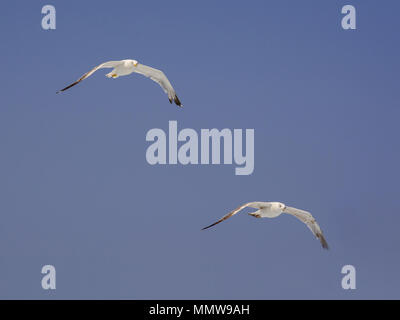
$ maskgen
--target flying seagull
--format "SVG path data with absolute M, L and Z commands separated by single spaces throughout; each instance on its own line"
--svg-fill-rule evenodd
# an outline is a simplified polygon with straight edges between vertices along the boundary
M 118 78 L 119 76 L 123 76 L 128 75 L 134 72 L 141 74 L 149 78 L 158 83 L 167 95 L 170 103 L 172 103 L 173 100 L 177 106 L 183 107 L 183 106 L 177 96 L 174 89 L 168 79 L 162 71 L 139 63 L 135 60 L 127 59 L 128 60 L 114 61 L 109 61 L 101 64 L 97 66 L 85 74 L 73 83 L 57 92 L 58 93 L 66 90 L 74 86 L 91 75 L 98 70 L 104 68 L 113 68 L 113 70 L 109 73 L 105 75 L 109 78 Z
M 320 241 L 323 248 L 328 249 L 328 245 L 320 228 L 317 222 L 309 212 L 302 210 L 286 206 L 282 203 L 278 202 L 250 202 L 240 206 L 229 213 L 216 222 L 202 229 L 203 230 L 207 229 L 231 217 L 239 212 L 243 209 L 247 207 L 255 208 L 259 210 L 248 214 L 257 218 L 273 218 L 277 217 L 283 213 L 291 214 L 306 224 L 311 231 Z

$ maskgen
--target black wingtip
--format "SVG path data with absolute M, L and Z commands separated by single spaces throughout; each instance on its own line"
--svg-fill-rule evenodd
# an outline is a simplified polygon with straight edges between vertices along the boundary
M 321 244 L 324 249 L 329 250 L 329 246 L 326 240 L 323 235 L 319 234 L 321 235 L 318 235 L 319 241 L 320 239 Z
M 176 96 L 178 95 L 175 95 L 174 100 L 175 104 L 179 106 L 179 107 L 183 107 L 183 106 L 180 101 L 178 97 Z
M 212 224 L 201 229 L 201 230 L 205 230 L 212 227 L 218 223 L 220 222 L 216 222 Z

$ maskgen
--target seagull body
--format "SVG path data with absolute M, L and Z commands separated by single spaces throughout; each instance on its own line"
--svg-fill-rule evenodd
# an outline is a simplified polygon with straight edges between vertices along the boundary
M 158 83 L 167 95 L 170 103 L 175 102 L 175 104 L 181 107 L 183 106 L 179 100 L 176 94 L 174 89 L 168 79 L 162 71 L 139 63 L 135 60 L 129 59 L 124 60 L 116 61 L 109 61 L 101 64 L 91 70 L 83 75 L 83 76 L 73 83 L 57 92 L 58 93 L 66 90 L 74 86 L 91 75 L 98 70 L 104 68 L 113 68 L 113 70 L 109 73 L 105 75 L 109 78 L 119 78 L 117 77 L 128 75 L 135 72 L 143 75 L 149 78 Z
M 289 207 L 284 204 L 280 202 L 249 202 L 235 209 L 226 215 L 216 222 L 202 229 L 203 230 L 207 229 L 231 217 L 247 207 L 255 208 L 259 210 L 248 214 L 252 216 L 258 218 L 274 218 L 279 216 L 283 213 L 291 214 L 307 225 L 307 226 L 318 240 L 319 239 L 323 248 L 328 249 L 328 245 L 325 239 L 321 229 L 316 221 L 313 216 L 309 212 L 291 207 Z

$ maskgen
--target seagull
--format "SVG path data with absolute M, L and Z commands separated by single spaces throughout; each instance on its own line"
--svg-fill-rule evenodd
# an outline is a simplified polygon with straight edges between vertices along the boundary
M 328 249 L 328 245 L 320 228 L 318 224 L 314 218 L 309 212 L 291 207 L 289 207 L 282 203 L 278 202 L 250 202 L 240 206 L 229 213 L 216 222 L 202 229 L 203 230 L 207 229 L 231 217 L 239 212 L 243 209 L 247 207 L 255 208 L 259 210 L 248 214 L 257 218 L 273 218 L 277 217 L 283 213 L 291 214 L 306 224 L 311 231 L 319 240 L 321 244 L 324 249 Z
M 134 72 L 141 74 L 145 76 L 158 83 L 167 95 L 170 103 L 172 103 L 173 100 L 177 106 L 183 107 L 175 92 L 175 91 L 170 82 L 166 76 L 162 71 L 139 63 L 135 60 L 127 59 L 126 60 L 114 61 L 109 61 L 101 64 L 92 69 L 81 77 L 76 81 L 68 86 L 58 91 L 57 93 L 62 92 L 74 86 L 91 75 L 98 70 L 104 68 L 112 68 L 114 69 L 109 73 L 105 75 L 109 78 L 118 78 L 119 76 L 123 76 L 128 75 Z

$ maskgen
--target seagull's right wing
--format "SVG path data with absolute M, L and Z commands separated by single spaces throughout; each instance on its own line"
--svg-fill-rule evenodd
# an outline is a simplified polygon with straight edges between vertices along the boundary
M 76 81 L 70 85 L 58 91 L 57 93 L 64 91 L 74 86 L 83 80 L 87 78 L 93 74 L 96 71 L 102 68 L 114 68 L 118 66 L 121 62 L 122 61 L 108 61 L 97 66 L 88 72 L 86 73 Z
M 259 208 L 260 204 L 259 202 L 250 202 L 240 206 L 224 216 L 221 219 L 214 223 L 208 226 L 203 228 L 202 230 L 208 229 L 209 228 L 231 217 L 239 212 L 243 209 L 247 207 Z
M 177 106 L 182 107 L 184 107 L 183 106 L 178 98 L 174 89 L 170 82 L 164 73 L 160 70 L 138 63 L 136 67 L 134 68 L 134 72 L 141 74 L 149 78 L 159 84 L 160 86 L 168 96 L 169 101 L 171 104 L 173 100 Z
M 320 241 L 323 248 L 327 249 L 329 248 L 327 242 L 324 237 L 324 236 L 320 227 L 314 218 L 309 212 L 302 210 L 290 207 L 284 207 L 286 208 L 282 211 L 285 213 L 291 214 L 300 220 L 307 225 L 307 226 L 312 232 Z

